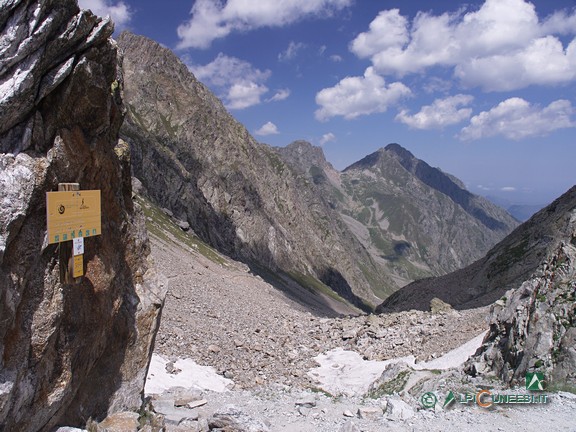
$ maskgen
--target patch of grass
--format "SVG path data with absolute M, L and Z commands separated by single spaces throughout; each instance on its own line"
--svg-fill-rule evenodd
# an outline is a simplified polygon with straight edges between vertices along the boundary
M 368 229 L 371 241 L 374 246 L 386 256 L 392 255 L 394 252 L 392 243 L 387 239 L 383 236 L 381 230 L 378 228 L 370 228 Z
M 521 242 L 513 246 L 509 247 L 501 254 L 498 257 L 491 265 L 492 273 L 498 273 L 503 271 L 511 267 L 514 263 L 518 262 L 523 259 L 528 250 L 528 239 L 526 239 Z
M 392 379 L 379 385 L 378 388 L 370 390 L 367 394 L 367 398 L 378 399 L 385 395 L 391 395 L 402 391 L 406 385 L 411 374 L 411 371 L 407 370 L 404 370 L 400 372 Z
M 546 390 L 550 392 L 560 392 L 558 391 L 568 392 L 574 394 L 576 394 L 576 385 L 575 385 L 568 383 L 553 383 L 547 387 Z
M 151 234 L 168 243 L 176 244 L 181 243 L 199 252 L 204 256 L 217 264 L 224 265 L 228 265 L 225 258 L 195 235 L 184 231 L 178 226 L 159 208 L 143 197 L 136 196 L 136 202 L 142 207 L 146 220 L 146 227 Z
M 306 275 L 299 272 L 288 272 L 288 275 L 299 284 L 303 287 L 311 292 L 322 293 L 332 298 L 337 301 L 345 304 L 350 305 L 348 301 L 343 298 L 329 287 L 314 277 L 310 275 Z
M 372 216 L 372 212 L 371 211 L 368 207 L 364 207 L 361 212 L 357 215 L 356 219 L 366 225 L 370 224 Z

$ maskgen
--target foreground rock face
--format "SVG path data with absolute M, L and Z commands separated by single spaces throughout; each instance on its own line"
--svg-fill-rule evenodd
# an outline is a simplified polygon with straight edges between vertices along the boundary
M 572 189 L 546 209 L 546 213 L 559 213 L 553 223 L 560 238 L 555 239 L 553 245 L 543 257 L 541 266 L 517 289 L 509 292 L 493 306 L 490 330 L 478 355 L 469 361 L 468 370 L 471 374 L 494 373 L 507 383 L 522 384 L 527 372 L 543 372 L 548 383 L 560 388 L 564 386 L 576 388 L 576 187 Z
M 0 367 L 0 429 L 7 431 L 49 430 L 57 424 L 83 425 L 89 417 L 96 418 L 123 408 L 138 408 L 163 296 L 162 287 L 148 259 L 149 246 L 143 220 L 131 201 L 129 152 L 115 146 L 123 115 L 115 44 L 109 38 L 113 30 L 112 24 L 78 8 L 74 0 L 0 2 L 0 192 Z M 86 273 L 81 283 L 63 286 L 59 279 L 58 245 L 46 243 L 46 192 L 55 190 L 60 182 L 77 182 L 81 189 L 100 189 L 102 197 L 102 236 L 86 238 L 84 259 Z

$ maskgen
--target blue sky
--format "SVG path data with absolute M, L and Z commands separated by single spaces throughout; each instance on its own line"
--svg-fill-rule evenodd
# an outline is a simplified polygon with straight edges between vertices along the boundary
M 204 84 L 210 88 L 259 141 L 280 147 L 300 138 L 323 147 L 328 160 L 339 170 L 391 142 L 397 142 L 427 162 L 461 178 L 472 192 L 507 199 L 513 203 L 546 204 L 576 183 L 576 142 L 576 0 L 490 0 L 469 2 L 408 0 L 195 0 L 79 0 L 80 5 L 100 15 L 111 15 L 119 30 L 126 29 L 151 38 L 174 50 Z

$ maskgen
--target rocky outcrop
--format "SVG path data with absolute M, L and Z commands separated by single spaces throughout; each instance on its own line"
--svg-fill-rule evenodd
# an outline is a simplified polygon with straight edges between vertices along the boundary
M 518 288 L 526 281 L 532 278 L 536 271 L 547 263 L 551 256 L 563 242 L 568 244 L 572 241 L 571 222 L 571 214 L 576 206 L 576 187 L 573 187 L 561 197 L 520 226 L 494 247 L 482 258 L 467 267 L 441 277 L 419 280 L 401 289 L 388 298 L 378 307 L 378 311 L 397 311 L 414 309 L 429 310 L 431 300 L 436 297 L 457 309 L 462 309 L 492 304 L 503 296 L 508 290 Z
M 547 250 L 539 249 L 540 262 L 530 277 L 502 297 L 493 306 L 489 333 L 477 355 L 468 362 L 468 372 L 472 374 L 493 373 L 509 384 L 523 384 L 526 372 L 542 372 L 549 387 L 576 389 L 576 186 L 551 205 L 535 216 L 539 222 L 546 222 L 550 225 L 542 228 L 541 242 L 549 244 Z
M 282 273 L 313 290 L 321 287 L 320 281 L 357 306 L 379 303 L 379 297 L 374 294 L 381 287 L 395 287 L 340 219 L 339 215 L 318 194 L 308 178 L 297 173 L 281 159 L 275 149 L 255 141 L 244 127 L 228 114 L 221 102 L 189 72 L 188 68 L 169 50 L 144 37 L 123 33 L 117 41 L 124 52 L 123 68 L 128 115 L 120 133 L 132 148 L 135 175 L 142 183 L 151 199 L 161 207 L 170 210 L 177 219 L 187 222 L 197 235 L 223 253 L 248 263 L 257 271 Z
M 119 409 L 138 409 L 163 297 L 163 288 L 149 260 L 149 244 L 143 221 L 131 198 L 129 153 L 121 147 L 115 148 L 124 112 L 115 43 L 109 37 L 113 31 L 112 23 L 80 10 L 74 0 L 13 0 L 0 3 L 0 194 L 2 201 L 0 215 L 0 430 L 9 431 L 51 430 L 56 424 L 84 425 L 89 417 L 100 418 Z M 59 245 L 48 243 L 46 233 L 46 192 L 55 190 L 63 182 L 79 183 L 81 189 L 100 189 L 102 201 L 102 235 L 85 239 L 85 277 L 75 285 L 60 283 Z

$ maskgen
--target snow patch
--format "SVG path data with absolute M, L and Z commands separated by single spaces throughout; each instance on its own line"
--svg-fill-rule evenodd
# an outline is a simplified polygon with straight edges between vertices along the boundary
M 323 390 L 333 395 L 342 395 L 351 396 L 364 395 L 368 390 L 371 384 L 379 378 L 388 365 L 403 362 L 415 370 L 445 370 L 461 366 L 481 345 L 486 331 L 457 348 L 436 359 L 423 363 L 416 363 L 414 355 L 382 361 L 365 361 L 357 352 L 336 348 L 313 358 L 320 366 L 310 370 L 308 374 L 317 384 Z
M 225 378 L 217 374 L 214 368 L 207 366 L 203 366 L 196 364 L 192 359 L 178 359 L 174 364 L 174 368 L 181 371 L 173 374 L 167 373 L 166 366 L 169 362 L 157 354 L 153 354 L 150 365 L 145 385 L 145 395 L 160 394 L 173 387 L 182 387 L 190 389 L 210 390 L 216 392 L 226 392 L 234 385 L 233 381 Z

